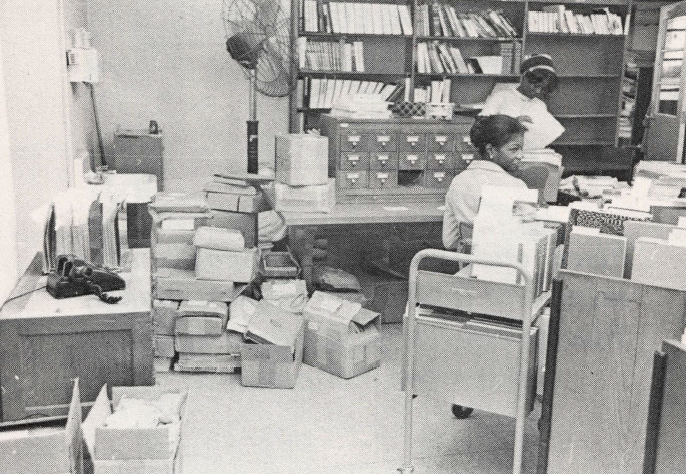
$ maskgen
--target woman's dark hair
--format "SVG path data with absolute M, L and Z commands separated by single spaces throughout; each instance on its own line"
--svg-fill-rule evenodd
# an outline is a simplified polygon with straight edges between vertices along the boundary
M 527 129 L 520 121 L 512 117 L 504 115 L 491 115 L 489 116 L 477 117 L 470 131 L 470 139 L 472 143 L 479 151 L 484 156 L 487 144 L 497 148 L 501 147 L 511 140 L 514 135 L 523 134 Z
M 534 86 L 537 86 L 541 84 L 545 84 L 544 88 L 541 92 L 545 93 L 549 93 L 555 90 L 558 85 L 558 77 L 555 73 L 545 69 L 535 69 L 526 71 L 523 75 L 524 79 Z

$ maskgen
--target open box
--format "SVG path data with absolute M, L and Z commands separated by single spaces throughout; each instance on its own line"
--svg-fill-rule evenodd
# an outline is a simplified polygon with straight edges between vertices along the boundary
M 83 424 L 83 434 L 94 468 L 94 474 L 118 474 L 123 472 L 141 474 L 181 474 L 182 470 L 182 442 L 184 438 L 184 428 L 187 419 L 188 401 L 188 389 L 153 387 L 112 387 L 112 400 L 108 398 L 106 384 L 101 390 Z M 112 407 L 116 407 L 123 397 L 147 400 L 157 400 L 164 394 L 179 394 L 184 397 L 180 412 L 181 423 L 178 440 L 170 436 L 170 425 L 162 425 L 155 428 L 108 428 L 104 426 L 106 418 L 113 412 Z
M 83 466 L 81 411 L 79 381 L 75 378 L 70 406 L 64 430 L 55 430 L 42 428 L 34 429 L 19 428 L 0 432 L 0 464 L 3 474 L 83 474 Z

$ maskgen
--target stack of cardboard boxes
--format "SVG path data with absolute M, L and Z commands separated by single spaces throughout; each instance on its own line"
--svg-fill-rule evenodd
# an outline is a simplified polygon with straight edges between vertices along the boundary
M 320 212 L 330 212 L 335 204 L 335 178 L 328 178 L 328 137 L 310 134 L 290 134 L 276 136 L 276 164 L 275 211 Z

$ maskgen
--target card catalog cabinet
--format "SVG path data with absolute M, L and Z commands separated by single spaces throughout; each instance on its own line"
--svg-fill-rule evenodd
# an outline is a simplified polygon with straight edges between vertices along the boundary
M 329 176 L 336 178 L 337 200 L 363 202 L 401 199 L 409 197 L 425 200 L 443 200 L 452 178 L 461 172 L 475 156 L 475 150 L 469 139 L 469 132 L 473 119 L 465 117 L 457 117 L 451 121 L 406 119 L 399 118 L 386 120 L 352 119 L 323 115 L 321 122 L 321 133 L 329 138 Z

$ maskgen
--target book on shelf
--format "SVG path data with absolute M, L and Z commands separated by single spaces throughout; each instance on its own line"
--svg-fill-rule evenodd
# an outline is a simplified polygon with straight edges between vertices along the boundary
M 541 11 L 529 10 L 527 18 L 527 25 L 530 32 L 537 33 L 582 34 L 596 34 L 625 35 L 621 16 L 612 12 L 608 7 L 593 9 L 590 14 L 576 13 L 560 4 L 543 6 Z
M 437 41 L 417 42 L 416 71 L 420 73 L 441 74 L 501 74 L 510 75 L 517 71 L 521 57 L 521 44 L 518 40 L 511 43 L 501 43 L 501 55 L 487 55 L 464 58 L 459 48 L 447 43 Z
M 328 2 L 320 0 L 303 0 L 300 12 L 301 17 L 299 22 L 303 31 L 307 33 L 366 34 L 400 35 L 413 35 L 413 29 L 409 6 L 406 4 L 361 2 Z
M 299 56 L 300 68 L 315 71 L 364 72 L 364 49 L 362 41 L 355 41 L 349 44 L 342 39 L 336 42 L 332 41 L 310 41 L 305 37 L 300 37 L 296 39 Z
M 311 78 L 303 83 L 303 105 L 311 109 L 324 109 L 331 108 L 334 102 L 344 100 L 343 98 L 357 94 L 364 94 L 370 96 L 377 97 L 381 100 L 390 102 L 395 101 L 402 90 L 404 86 L 393 83 L 386 83 L 374 81 L 364 81 L 343 79 Z
M 502 10 L 484 10 L 477 12 L 459 12 L 451 5 L 435 2 L 418 6 L 416 16 L 417 33 L 422 36 L 440 36 L 462 38 L 482 38 L 515 37 L 519 34 L 512 24 L 504 15 Z

